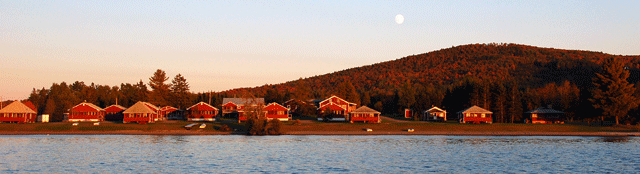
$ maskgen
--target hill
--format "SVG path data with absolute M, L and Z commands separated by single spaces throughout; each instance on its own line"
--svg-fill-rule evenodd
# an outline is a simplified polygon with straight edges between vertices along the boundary
M 365 105 L 389 115 L 400 114 L 407 108 L 413 110 L 417 115 L 434 105 L 447 110 L 450 120 L 456 120 L 456 112 L 474 105 L 479 106 L 494 112 L 494 122 L 519 122 L 524 120 L 523 113 L 542 106 L 551 106 L 557 110 L 565 111 L 568 118 L 588 121 L 597 119 L 601 115 L 588 100 L 591 96 L 592 80 L 599 71 L 604 59 L 612 57 L 626 64 L 624 68 L 630 72 L 629 82 L 636 84 L 640 81 L 640 56 L 626 56 L 605 54 L 600 52 L 544 48 L 514 44 L 472 44 L 453 47 L 417 55 L 413 55 L 398 59 L 349 69 L 273 85 L 267 85 L 251 88 L 241 88 L 210 94 L 179 93 L 174 90 L 166 93 L 160 93 L 154 90 L 151 84 L 151 91 L 142 80 L 136 83 L 123 83 L 118 86 L 99 85 L 92 83 L 88 85 L 79 81 L 72 83 L 53 83 L 49 89 L 33 89 L 28 100 L 35 104 L 39 114 L 51 114 L 52 121 L 61 121 L 65 112 L 78 103 L 85 101 L 104 107 L 117 103 L 127 107 L 138 101 L 148 101 L 157 105 L 168 105 L 184 108 L 201 101 L 209 102 L 216 107 L 221 107 L 222 98 L 247 95 L 264 97 L 266 102 L 275 102 L 282 103 L 290 99 L 304 100 L 325 98 L 331 95 L 336 95 L 359 105 Z M 640 109 L 636 108 L 621 120 L 633 123 L 640 119 Z M 315 114 L 313 109 L 307 108 L 302 111 L 296 111 L 297 114 L 310 115 Z M 187 84 L 185 79 L 178 75 L 167 86 L 175 86 L 179 77 Z M 636 90 L 634 95 L 640 96 L 640 90 Z M 188 91 L 188 85 L 183 85 L 184 91 Z
M 398 59 L 335 72 L 273 85 L 268 85 L 252 88 L 242 88 L 221 92 L 222 96 L 236 95 L 248 92 L 258 96 L 263 96 L 269 101 L 281 102 L 290 98 L 299 98 L 303 99 L 320 98 L 333 94 L 348 98 L 341 84 L 345 82 L 350 83 L 356 90 L 359 98 L 350 98 L 353 101 L 374 107 L 380 101 L 383 107 L 376 107 L 387 113 L 397 113 L 405 107 L 421 110 L 430 105 L 442 105 L 457 110 L 472 104 L 483 105 L 491 105 L 484 107 L 493 108 L 487 98 L 491 98 L 491 90 L 500 90 L 494 86 L 504 86 L 517 89 L 521 96 L 528 95 L 545 95 L 549 98 L 554 98 L 542 92 L 558 91 L 564 84 L 566 90 L 583 91 L 591 87 L 591 80 L 600 69 L 600 64 L 604 58 L 612 56 L 623 61 L 631 73 L 628 81 L 636 84 L 639 80 L 640 56 L 631 56 L 611 55 L 600 52 L 546 48 L 515 44 L 472 44 L 452 47 L 422 54 L 409 56 Z M 484 102 L 463 102 L 458 104 L 463 106 L 449 106 L 457 103 L 447 103 L 446 96 L 465 84 L 476 87 L 476 95 L 485 95 L 475 98 Z M 402 106 L 403 87 L 410 88 L 416 98 L 413 104 L 422 104 L 422 106 Z M 524 101 L 522 109 L 530 109 L 549 104 L 560 105 L 553 101 Z M 427 99 L 428 103 L 419 103 Z M 486 89 L 479 89 L 487 85 Z M 528 94 L 535 90 L 535 94 Z M 467 98 L 474 98 L 470 94 Z

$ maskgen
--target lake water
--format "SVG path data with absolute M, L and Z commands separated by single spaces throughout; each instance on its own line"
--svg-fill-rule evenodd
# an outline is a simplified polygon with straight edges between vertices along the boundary
M 640 172 L 640 138 L 567 137 L 451 136 L 263 136 L 259 137 L 239 136 L 170 136 L 124 135 L 30 135 L 28 136 L 0 136 L 0 173 L 184 173 L 188 172 L 205 173 L 423 173 L 427 172 L 448 173 L 587 173 L 593 172 L 634 173 Z

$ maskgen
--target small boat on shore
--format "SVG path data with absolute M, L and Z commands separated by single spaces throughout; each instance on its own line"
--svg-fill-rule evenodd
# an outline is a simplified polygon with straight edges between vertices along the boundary
M 193 124 L 189 124 L 185 126 L 184 125 L 185 129 L 189 130 L 195 126 L 197 125 L 197 123 L 191 123 Z
M 204 123 L 200 125 L 199 128 L 202 129 L 206 128 L 206 123 L 205 125 Z
M 414 129 L 407 129 L 407 132 L 414 132 Z

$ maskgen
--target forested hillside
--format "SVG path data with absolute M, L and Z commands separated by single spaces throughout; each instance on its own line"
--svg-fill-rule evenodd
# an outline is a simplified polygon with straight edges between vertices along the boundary
M 523 113 L 534 108 L 551 105 L 554 109 L 565 111 L 571 119 L 589 120 L 597 118 L 600 114 L 588 100 L 591 96 L 592 80 L 597 72 L 601 72 L 601 64 L 607 57 L 612 57 L 624 63 L 624 69 L 630 72 L 629 83 L 636 84 L 640 79 L 640 56 L 623 56 L 606 54 L 599 52 L 555 49 L 513 44 L 472 44 L 454 47 L 379 63 L 282 83 L 251 88 L 240 88 L 211 94 L 199 93 L 184 93 L 190 89 L 184 77 L 175 77 L 172 84 L 165 82 L 169 79 L 159 69 L 150 80 L 150 91 L 144 82 L 132 84 L 124 83 L 119 86 L 86 85 L 82 82 L 53 84 L 50 89 L 34 89 L 29 99 L 38 107 L 39 113 L 52 113 L 58 118 L 75 103 L 85 100 L 104 107 L 115 103 L 115 98 L 119 98 L 119 104 L 127 107 L 139 100 L 146 100 L 159 105 L 177 105 L 182 108 L 199 101 L 211 101 L 213 105 L 219 107 L 223 97 L 243 96 L 249 93 L 254 96 L 264 97 L 267 102 L 283 102 L 294 98 L 302 100 L 325 98 L 333 94 L 362 105 L 366 105 L 387 114 L 399 114 L 406 107 L 420 113 L 433 105 L 446 109 L 452 118 L 460 110 L 475 105 L 494 111 L 494 122 L 518 122 L 523 120 Z M 635 122 L 636 112 L 631 112 L 631 116 L 622 119 L 628 122 Z
M 521 121 L 522 113 L 538 107 L 551 105 L 555 109 L 566 111 L 570 117 L 589 118 L 597 114 L 587 101 L 595 73 L 601 70 L 600 65 L 605 58 L 614 57 L 622 61 L 631 74 L 628 81 L 635 84 L 640 80 L 640 56 L 624 56 L 604 54 L 600 52 L 544 48 L 514 44 L 472 44 L 459 46 L 374 64 L 274 85 L 267 85 L 254 88 L 244 88 L 221 92 L 226 95 L 249 92 L 281 102 L 290 98 L 308 99 L 325 97 L 334 94 L 344 97 L 351 101 L 370 106 L 385 113 L 400 113 L 405 108 L 411 108 L 415 111 L 423 111 L 433 106 L 443 106 L 452 116 L 459 110 L 475 105 L 495 111 L 496 122 Z M 357 98 L 350 94 L 348 86 L 352 86 L 357 92 Z M 281 96 L 272 96 L 277 93 Z M 346 85 L 341 83 L 351 83 Z

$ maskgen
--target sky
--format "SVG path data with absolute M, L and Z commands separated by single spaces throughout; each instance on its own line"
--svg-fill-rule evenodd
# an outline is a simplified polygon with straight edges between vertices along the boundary
M 157 69 L 163 69 L 171 79 L 179 73 L 186 78 L 193 92 L 220 91 L 242 87 L 250 87 L 280 83 L 386 61 L 461 45 L 480 43 L 513 43 L 552 48 L 598 51 L 618 55 L 640 55 L 640 1 L 591 1 L 587 0 L 517 1 L 422 1 L 221 1 L 50 1 L 0 1 L 0 97 L 4 100 L 26 99 L 33 89 L 49 88 L 53 83 L 80 81 L 111 86 L 142 81 L 146 84 Z M 405 18 L 400 25 L 394 20 L 399 13 Z

